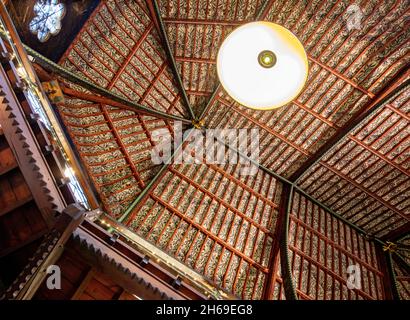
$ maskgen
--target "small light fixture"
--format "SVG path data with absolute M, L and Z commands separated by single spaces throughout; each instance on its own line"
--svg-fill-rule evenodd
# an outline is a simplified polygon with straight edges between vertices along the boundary
M 260 110 L 268 110 L 280 107 L 293 100 L 302 90 L 306 82 L 308 74 L 308 59 L 302 44 L 294 34 L 282 26 L 269 22 L 260 21 L 245 24 L 232 31 L 223 42 L 219 50 L 217 58 L 217 68 L 218 76 L 223 87 L 234 100 L 247 107 Z
M 261 66 L 265 68 L 271 68 L 275 65 L 277 60 L 276 57 L 276 56 L 272 51 L 268 50 L 263 50 L 258 56 L 258 61 Z

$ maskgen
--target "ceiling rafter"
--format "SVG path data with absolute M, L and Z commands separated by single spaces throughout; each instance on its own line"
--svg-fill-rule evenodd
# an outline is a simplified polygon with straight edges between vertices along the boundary
M 137 51 L 140 49 L 141 45 L 146 39 L 152 30 L 154 26 L 152 22 L 145 30 L 141 37 L 136 42 L 134 46 L 122 63 L 119 68 L 114 75 L 114 76 L 111 80 L 108 86 L 108 89 L 112 89 L 115 83 L 120 77 L 122 73 L 125 69 Z M 157 77 L 158 77 L 160 73 L 158 73 Z
M 181 94 L 187 109 L 189 113 L 192 120 L 197 119 L 194 113 L 181 78 L 179 74 L 177 65 L 175 59 L 174 55 L 172 53 L 164 23 L 164 22 L 161 16 L 161 13 L 156 0 L 146 0 L 146 2 L 148 9 L 162 41 L 162 46 L 167 56 L 169 62 L 174 76 L 176 80 Z
M 343 75 L 337 72 L 331 68 L 325 67 L 319 63 L 315 62 L 319 65 L 323 68 L 335 75 L 349 84 L 353 87 L 357 89 L 365 94 L 371 98 L 375 95 L 371 92 L 363 88 L 351 80 L 347 78 Z M 218 86 L 217 88 L 212 95 L 207 105 L 208 106 L 202 111 L 207 111 L 209 104 L 210 106 L 217 96 L 218 92 Z M 291 183 L 292 190 L 294 188 L 298 191 L 300 191 L 303 195 L 304 191 L 300 190 L 300 188 Z M 332 213 L 332 211 L 324 205 L 320 204 L 321 208 L 326 208 L 328 211 Z M 205 112 L 201 114 L 200 120 L 202 118 Z M 316 204 L 321 203 L 314 199 Z M 354 226 L 356 230 L 361 228 Z M 334 215 L 338 216 L 335 212 Z M 314 62 L 314 59 L 310 59 Z M 288 278 L 292 278 L 289 275 Z M 309 199 L 310 196 L 307 195 Z M 362 229 L 361 231 L 364 233 Z
M 103 82 L 107 82 L 108 87 L 114 89 L 133 101 L 136 94 L 139 98 L 138 103 L 142 104 L 144 98 L 146 104 L 152 108 L 157 109 L 156 103 L 168 113 L 172 111 L 184 115 L 178 104 L 180 97 L 178 93 L 173 100 L 169 100 L 169 93 L 174 94 L 174 89 L 167 82 L 172 81 L 165 68 L 161 67 L 157 60 L 152 58 L 147 61 L 144 57 L 151 55 L 151 48 L 158 55 L 162 57 L 162 52 L 159 52 L 156 46 L 156 42 L 161 43 L 160 36 L 156 33 L 152 34 L 153 24 L 149 16 L 149 12 L 139 2 L 135 3 L 144 14 L 148 21 L 139 16 L 138 23 L 129 17 L 129 13 L 120 6 L 116 6 L 117 12 L 112 9 L 108 3 L 101 2 L 89 19 L 89 23 L 84 25 L 80 34 L 73 43 L 78 43 L 80 46 L 70 46 L 69 50 L 73 50 L 84 61 L 89 61 L 80 51 L 86 51 L 95 59 L 95 63 L 91 63 L 91 69 L 103 77 Z M 77 60 L 69 57 L 68 50 L 61 61 L 69 61 L 76 69 L 95 81 L 95 77 L 81 67 Z M 124 2 L 125 7 L 137 16 L 137 13 L 129 2 Z M 97 21 L 104 24 L 111 32 L 111 37 L 106 34 Z M 107 14 L 118 28 L 111 28 L 107 21 Z M 98 48 L 97 52 L 90 47 L 95 44 Z M 149 88 L 145 87 L 147 81 L 152 84 Z M 88 38 L 92 38 L 92 44 L 86 42 Z M 145 91 L 145 95 L 141 96 L 141 88 Z M 155 43 L 150 43 L 151 36 Z M 118 63 L 117 58 L 123 61 Z M 127 44 L 131 40 L 132 45 Z M 156 67 L 161 70 L 155 71 Z M 151 79 L 152 74 L 155 80 Z M 81 32 L 85 32 L 85 37 Z M 120 45 L 120 50 L 116 45 Z M 100 42 L 105 43 L 103 46 Z
M 277 173 L 269 169 L 240 151 L 228 144 L 216 137 L 215 140 L 249 161 L 265 172 L 282 182 L 283 186 L 281 200 L 279 207 L 279 218 L 277 222 L 275 231 L 279 233 L 280 239 L 276 245 L 272 246 L 268 265 L 269 267 L 269 272 L 264 284 L 264 298 L 271 298 L 277 276 L 278 259 L 277 254 L 280 252 L 283 283 L 285 290 L 286 298 L 292 300 L 297 300 L 297 295 L 308 298 L 303 292 L 296 290 L 290 266 L 289 255 L 288 237 L 289 231 L 289 216 L 293 201 L 293 196 L 295 191 L 304 196 L 315 204 L 359 233 L 379 244 L 383 245 L 384 241 L 374 236 L 370 236 L 367 232 L 334 211 L 309 194 L 294 183 Z M 306 260 L 311 258 L 305 256 Z
M 182 93 L 185 99 L 191 115 L 195 119 L 184 88 L 179 74 L 177 70 L 175 59 L 171 51 L 159 9 L 156 1 L 151 2 L 147 1 L 147 4 L 153 18 L 155 19 L 154 22 L 162 36 L 164 48 L 168 56 L 171 61 L 175 77 L 177 78 Z M 145 199 L 156 184 L 161 179 L 168 168 L 171 161 L 169 161 L 168 164 L 164 164 L 160 170 L 142 192 L 138 196 L 124 213 L 119 220 L 121 222 L 128 219 L 130 215 L 137 206 L 142 203 L 142 200 Z M 273 0 L 269 0 L 264 2 L 257 16 L 257 20 L 262 16 L 266 15 L 269 8 L 272 4 Z M 206 106 L 199 117 L 201 119 L 206 111 L 215 99 L 219 91 L 220 84 L 215 90 Z M 285 277 L 289 278 L 285 283 L 293 283 L 289 272 Z M 174 152 L 171 156 L 171 160 L 175 154 Z M 157 199 L 158 202 L 161 199 Z M 173 208 L 167 208 L 171 210 Z
M 57 64 L 25 45 L 23 45 L 28 54 L 34 57 L 34 62 L 36 62 L 45 69 L 52 73 L 59 75 L 68 80 L 102 96 L 129 107 L 133 108 L 133 111 L 138 112 L 142 114 L 154 116 L 162 119 L 177 120 L 187 123 L 187 119 L 171 114 L 152 109 L 140 104 L 134 102 L 89 81 L 83 77 L 76 74 Z M 3 32 L 1 36 L 5 36 Z
M 375 155 L 384 161 L 404 174 L 410 177 L 410 172 L 407 171 L 404 167 L 399 164 L 396 163 L 389 159 L 383 154 L 377 150 L 374 149 L 370 146 L 365 143 L 364 142 L 353 135 L 349 135 L 349 139 L 353 141 L 359 145 L 363 148 Z
M 276 227 L 276 232 L 279 232 L 281 239 L 279 242 L 281 245 L 281 261 L 283 282 L 285 287 L 286 297 L 289 299 L 297 299 L 297 295 L 305 296 L 300 291 L 295 290 L 294 282 L 291 271 L 287 266 L 289 265 L 289 256 L 285 245 L 284 247 L 283 242 L 287 243 L 287 237 L 288 233 L 290 209 L 292 205 L 294 191 L 304 196 L 318 206 L 346 224 L 359 233 L 363 235 L 368 239 L 372 240 L 381 245 L 384 245 L 384 241 L 376 237 L 370 235 L 364 230 L 354 224 L 325 205 L 298 186 L 280 175 L 262 165 L 223 141 L 217 138 L 215 139 L 217 141 L 259 167 L 261 169 L 284 183 L 284 187 L 282 193 L 281 203 L 279 206 L 280 211 L 279 218 Z M 273 269 L 269 269 L 269 277 L 267 277 L 264 288 L 264 297 L 267 298 L 271 296 L 274 284 L 276 279 L 275 270 L 278 265 L 277 260 L 278 246 L 272 248 L 269 265 Z M 306 260 L 311 258 L 305 256 Z
M 315 63 L 324 69 L 328 71 L 337 77 L 349 84 L 353 87 L 359 90 L 371 98 L 374 98 L 374 93 L 373 93 L 356 83 L 352 80 L 345 76 L 341 73 L 323 63 L 318 59 L 314 58 L 312 55 L 308 54 L 308 59 Z
M 410 221 L 410 218 L 403 212 L 399 210 L 389 203 L 373 192 L 369 191 L 368 189 L 364 187 L 353 179 L 344 174 L 338 170 L 327 164 L 321 161 L 320 164 L 331 172 L 335 174 L 342 179 L 347 181 L 348 182 L 353 186 L 362 191 L 380 203 L 385 207 L 396 213 L 402 217 L 403 218 Z
M 154 116 L 160 119 L 167 120 L 176 120 L 181 121 L 187 124 L 191 124 L 191 121 L 183 118 L 177 118 L 165 116 L 166 114 L 164 116 L 150 113 L 143 111 L 137 111 L 135 108 L 107 97 L 104 95 L 99 96 L 82 92 L 72 89 L 63 84 L 61 87 L 63 93 L 69 96 L 92 102 L 104 104 L 111 106 L 120 108 L 126 110 L 137 112 L 137 114 Z
M 317 64 L 326 70 L 329 71 L 352 86 L 365 94 L 370 97 L 375 97 L 372 93 L 358 85 L 351 80 L 347 78 L 343 75 L 328 67 L 323 65 L 323 64 L 314 59 L 315 58 L 310 57 L 310 60 Z M 215 98 L 218 92 L 218 88 L 216 89 L 210 100 L 211 101 Z M 207 108 L 203 109 L 206 110 Z M 174 59 L 173 56 L 172 59 Z M 209 102 L 208 105 L 210 104 Z M 292 186 L 293 188 L 293 183 Z
M 362 87 L 346 77 L 342 74 L 325 65 L 313 57 L 309 57 L 311 61 L 317 64 L 326 70 L 330 72 L 340 79 L 341 79 L 366 95 L 371 98 L 374 98 L 374 94 L 371 92 L 363 88 Z M 202 119 L 204 115 L 217 98 L 220 91 L 220 84 L 213 93 L 211 97 L 201 114 L 200 119 Z M 337 217 L 342 218 L 337 214 L 325 206 L 315 199 L 312 199 L 321 206 L 326 208 L 327 210 L 331 212 Z M 178 60 L 189 60 L 191 61 L 195 59 L 188 58 L 186 59 L 182 57 Z M 358 229 L 362 231 L 362 233 L 367 234 L 362 230 L 354 225 L 354 229 Z M 341 219 L 346 222 L 348 220 L 343 219 Z M 175 23 L 179 23 L 176 20 Z M 334 125 L 330 127 L 335 127 Z

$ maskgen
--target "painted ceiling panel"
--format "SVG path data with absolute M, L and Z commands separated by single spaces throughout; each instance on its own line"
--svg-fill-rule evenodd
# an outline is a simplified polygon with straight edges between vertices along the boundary
M 129 226 L 136 232 L 154 243 L 167 252 L 206 276 L 222 288 L 246 299 L 261 298 L 263 291 L 263 284 L 267 275 L 274 234 L 271 230 L 275 229 L 280 191 L 280 186 L 276 180 L 261 170 L 254 176 L 242 176 L 238 165 L 218 165 L 206 164 L 193 166 L 180 164 L 171 166 L 157 186 L 146 199 L 132 214 L 128 220 Z
M 177 89 L 167 62 L 157 33 L 149 15 L 144 1 L 104 1 L 98 6 L 60 62 L 64 66 L 73 71 L 82 74 L 91 81 L 99 85 L 125 97 L 130 100 L 143 104 L 153 109 L 177 115 L 186 116 L 186 111 L 181 104 Z
M 304 175 L 301 181 L 301 186 L 310 193 L 336 211 L 347 217 L 372 234 L 379 236 L 409 222 L 410 194 L 410 175 L 408 163 L 410 158 L 410 117 L 402 109 L 408 108 L 410 95 L 408 90 L 400 95 L 392 102 L 387 104 L 344 139 L 330 152 L 325 155 L 321 162 Z
M 161 129 L 172 130 L 169 123 L 163 120 L 147 116 L 140 115 L 132 111 L 120 109 L 105 105 L 91 103 L 84 100 L 75 99 L 66 97 L 64 104 L 58 104 L 58 110 L 84 164 L 85 168 L 90 176 L 107 212 L 116 217 L 120 216 L 129 206 L 135 198 L 156 173 L 159 166 L 152 163 L 151 158 L 151 151 L 155 143 L 152 138 L 151 133 L 155 130 Z

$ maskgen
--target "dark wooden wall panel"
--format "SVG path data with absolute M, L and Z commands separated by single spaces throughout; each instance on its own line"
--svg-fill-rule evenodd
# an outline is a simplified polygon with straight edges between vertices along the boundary
M 135 297 L 125 291 L 107 276 L 96 270 L 80 258 L 75 250 L 71 250 L 69 243 L 63 254 L 56 264 L 60 267 L 61 273 L 61 290 L 52 290 L 48 289 L 45 281 L 35 295 L 34 299 L 39 300 L 47 299 L 48 300 L 66 300 L 70 299 L 77 300 L 105 300 L 128 299 L 135 299 Z

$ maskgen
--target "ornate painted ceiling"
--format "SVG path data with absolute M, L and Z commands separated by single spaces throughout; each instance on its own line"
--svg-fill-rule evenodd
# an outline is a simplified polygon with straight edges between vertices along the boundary
M 188 164 L 154 165 L 149 155 L 155 144 L 151 134 L 159 127 L 172 131 L 173 121 L 159 118 L 71 96 L 58 109 L 107 213 L 120 220 L 135 232 L 205 276 L 222 289 L 246 299 L 284 298 L 283 279 L 278 257 L 279 242 L 287 188 L 282 187 L 285 179 L 298 187 L 292 198 L 288 245 L 290 266 L 298 296 L 307 299 L 335 299 L 348 298 L 381 299 L 387 294 L 382 287 L 384 275 L 377 259 L 374 237 L 386 240 L 409 232 L 410 192 L 410 90 L 399 87 L 409 78 L 410 8 L 408 1 L 356 1 L 353 8 L 350 1 L 272 1 L 257 0 L 157 1 L 158 13 L 152 1 L 109 0 L 101 1 L 60 60 L 60 65 L 125 98 L 155 110 L 192 120 L 192 114 L 208 128 L 258 128 L 260 133 L 260 166 L 255 176 L 241 176 L 236 165 Z M 255 20 L 270 20 L 291 30 L 303 43 L 309 58 L 309 79 L 302 93 L 288 105 L 271 111 L 257 111 L 246 108 L 233 101 L 220 87 L 216 73 L 216 56 L 222 41 L 236 26 Z M 345 269 L 352 263 L 359 263 L 365 278 L 363 288 L 352 291 L 346 288 Z M 66 81 L 66 86 L 81 92 L 87 91 Z M 305 194 L 320 202 L 320 207 Z

